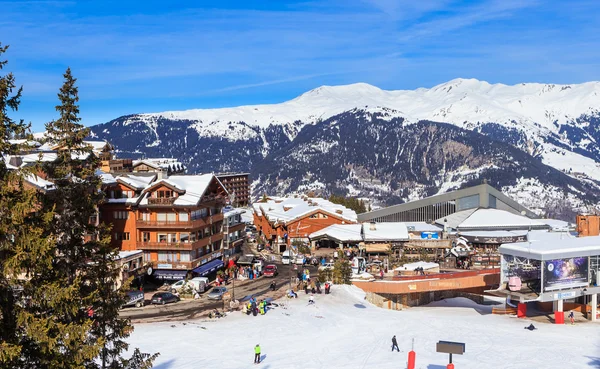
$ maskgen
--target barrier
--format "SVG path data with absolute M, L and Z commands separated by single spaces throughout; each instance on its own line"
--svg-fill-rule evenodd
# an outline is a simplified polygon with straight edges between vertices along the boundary
M 526 316 L 527 309 L 527 305 L 524 303 L 519 303 L 517 309 L 517 317 L 520 318 L 525 318 Z

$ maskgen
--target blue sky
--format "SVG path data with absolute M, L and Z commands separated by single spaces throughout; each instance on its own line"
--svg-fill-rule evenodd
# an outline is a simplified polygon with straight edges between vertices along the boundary
M 21 109 L 12 116 L 32 122 L 35 131 L 43 130 L 43 124 L 55 117 L 56 94 L 67 66 L 71 67 L 80 87 L 81 116 L 85 125 L 100 124 L 123 114 L 281 102 L 318 86 L 365 82 L 387 89 L 409 89 L 432 86 L 459 77 L 511 84 L 525 82 L 576 83 L 600 79 L 600 7 L 597 0 L 550 1 L 546 0 L 494 0 L 472 1 L 431 0 L 233 1 L 132 1 L 122 0 L 56 1 L 0 0 L 0 43 L 10 45 L 8 70 L 13 71 L 25 90 Z

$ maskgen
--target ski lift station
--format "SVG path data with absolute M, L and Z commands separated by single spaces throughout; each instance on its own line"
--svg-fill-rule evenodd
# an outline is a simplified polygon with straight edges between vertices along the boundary
M 500 288 L 488 292 L 497 296 L 507 297 L 507 301 L 518 301 L 518 316 L 525 316 L 529 303 L 551 303 L 557 324 L 564 322 L 564 310 L 571 310 L 576 307 L 593 321 L 598 320 L 597 297 L 600 292 L 599 282 L 600 248 L 600 236 L 577 237 L 569 232 L 539 231 L 529 231 L 526 241 L 500 245 L 499 251 L 501 258 L 501 267 Z

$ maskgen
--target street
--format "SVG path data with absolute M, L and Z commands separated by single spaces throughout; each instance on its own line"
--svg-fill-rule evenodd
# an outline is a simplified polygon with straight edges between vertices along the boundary
M 134 322 L 164 321 L 190 319 L 197 318 L 207 314 L 211 310 L 216 309 L 223 310 L 223 301 L 208 300 L 206 297 L 208 291 L 201 295 L 199 300 L 185 299 L 178 302 L 165 305 L 149 305 L 149 301 L 146 301 L 146 306 L 139 308 L 132 307 L 122 309 L 120 315 L 123 317 L 129 318 Z M 232 298 L 242 301 L 251 296 L 255 296 L 263 298 L 271 297 L 276 298 L 282 296 L 289 287 L 289 279 L 290 275 L 295 278 L 297 271 L 292 269 L 293 265 L 285 265 L 278 263 L 272 263 L 278 266 L 278 275 L 273 278 L 269 278 L 262 276 L 255 280 L 235 281 L 235 289 L 231 281 L 226 287 L 232 294 Z M 269 286 L 274 279 L 277 285 L 277 291 L 271 291 Z M 308 267 L 312 275 L 317 275 L 317 268 L 312 266 Z M 224 309 L 228 310 L 228 306 Z

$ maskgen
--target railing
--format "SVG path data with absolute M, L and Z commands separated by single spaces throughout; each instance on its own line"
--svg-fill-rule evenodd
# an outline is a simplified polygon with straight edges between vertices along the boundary
M 176 199 L 176 197 L 160 198 L 154 198 L 150 197 L 149 199 L 148 197 L 148 204 L 151 205 L 172 205 Z
M 195 268 L 217 258 L 222 257 L 224 249 L 219 249 L 191 261 L 152 261 L 151 263 L 154 268 L 163 269 L 174 269 L 187 270 Z
M 203 238 L 197 241 L 189 242 L 137 242 L 137 249 L 146 250 L 158 250 L 162 251 L 183 250 L 194 250 L 200 247 L 203 247 L 208 245 L 212 242 L 210 237 L 206 238 Z
M 223 220 L 223 214 L 217 214 L 212 216 L 208 216 L 188 221 L 165 221 L 143 220 L 137 220 L 136 224 L 138 228 L 153 228 L 176 229 L 188 229 L 193 228 L 204 227 L 211 224 L 216 223 Z

